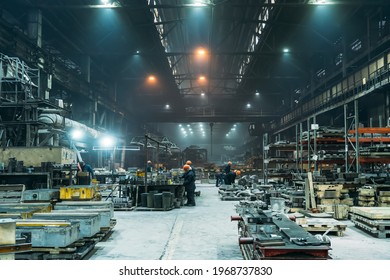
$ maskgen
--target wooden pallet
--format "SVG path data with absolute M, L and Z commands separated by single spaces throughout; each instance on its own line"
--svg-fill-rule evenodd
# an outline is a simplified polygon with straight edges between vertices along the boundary
M 355 220 L 352 220 L 352 221 L 355 225 L 356 228 L 360 229 L 365 232 L 377 238 L 390 238 L 390 230 L 379 230 L 375 228 Z
M 350 209 L 350 213 L 353 213 L 370 219 L 389 220 L 390 220 L 390 208 L 388 207 L 351 207 Z
M 301 225 L 305 230 L 311 233 L 323 233 L 327 232 L 330 233 L 337 234 L 337 236 L 343 236 L 346 229 L 347 225 L 339 221 L 332 218 L 306 218 L 306 223 Z
M 376 219 L 371 219 L 366 217 L 351 213 L 350 216 L 351 216 L 351 220 L 355 225 L 357 227 L 374 236 L 378 238 L 386 238 L 390 237 L 390 220 Z

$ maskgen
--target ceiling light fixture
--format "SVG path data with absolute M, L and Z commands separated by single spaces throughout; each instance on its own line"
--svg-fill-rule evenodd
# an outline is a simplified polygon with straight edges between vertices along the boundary
M 312 0 L 307 4 L 316 5 L 327 5 L 332 4 L 332 2 L 328 0 Z
M 196 54 L 199 56 L 205 56 L 207 52 L 206 51 L 204 48 L 199 48 L 196 50 Z
M 288 48 L 284 48 L 283 51 L 283 53 L 289 53 L 289 49 Z
M 151 84 L 152 83 L 156 82 L 156 77 L 154 75 L 150 75 L 149 77 L 148 75 L 148 80 Z
M 199 7 L 204 7 L 208 5 L 203 1 L 201 0 L 195 0 L 193 4 L 189 4 L 190 6 Z
M 259 91 L 257 90 L 256 89 L 255 95 L 258 96 L 260 95 Z

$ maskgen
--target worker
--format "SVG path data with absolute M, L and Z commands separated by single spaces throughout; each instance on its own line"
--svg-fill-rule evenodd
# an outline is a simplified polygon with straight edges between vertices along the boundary
M 153 166 L 151 160 L 148 160 L 147 162 L 147 166 L 146 170 L 147 172 L 151 172 L 153 170 Z
M 226 185 L 231 185 L 231 167 L 232 163 L 230 160 L 225 167 L 224 170 L 224 181 Z
M 187 203 L 184 205 L 187 206 L 194 206 L 196 205 L 195 200 L 195 191 L 196 187 L 195 182 L 195 175 L 193 171 L 190 166 L 191 165 L 185 165 L 183 166 L 184 174 L 182 177 L 184 180 L 183 184 L 185 188 L 185 190 L 187 194 Z
M 96 178 L 95 177 L 94 171 L 90 164 L 84 163 L 86 162 L 81 161 L 80 163 L 79 161 L 79 165 L 82 172 L 86 172 L 90 174 L 89 175 L 90 179 Z
M 231 172 L 231 183 L 234 184 L 235 182 L 236 177 L 240 175 L 241 173 L 241 171 L 239 170 L 233 170 L 235 171 Z
M 187 160 L 186 163 L 186 165 L 189 165 L 191 169 L 192 169 L 194 173 L 195 179 L 196 181 L 196 171 L 194 167 L 192 166 L 192 162 L 189 160 Z
M 216 187 L 218 187 L 223 184 L 224 184 L 224 175 L 222 169 L 220 168 L 218 172 L 217 172 L 215 176 L 216 178 Z

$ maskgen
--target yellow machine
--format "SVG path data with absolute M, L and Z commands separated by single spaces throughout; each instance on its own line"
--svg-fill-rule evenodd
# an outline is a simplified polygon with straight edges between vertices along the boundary
M 63 200 L 92 200 L 96 198 L 97 195 L 98 197 L 99 191 L 98 193 L 96 185 L 74 185 L 72 186 L 61 187 L 60 190 L 60 199 Z

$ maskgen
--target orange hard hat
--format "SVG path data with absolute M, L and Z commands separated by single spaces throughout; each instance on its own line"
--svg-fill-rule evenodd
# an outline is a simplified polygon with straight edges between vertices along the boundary
M 190 169 L 190 165 L 187 164 L 183 166 L 183 168 L 186 172 L 187 171 Z
M 239 171 L 238 169 L 236 172 L 236 175 L 240 175 L 241 173 L 240 169 Z
M 233 163 L 230 161 L 229 160 L 228 165 L 231 165 Z
M 189 160 L 187 160 L 186 165 L 191 165 L 193 163 Z

